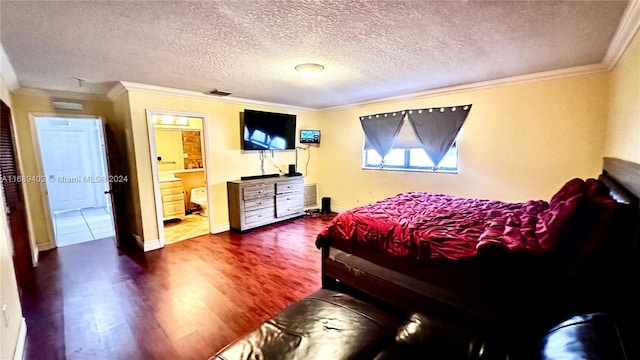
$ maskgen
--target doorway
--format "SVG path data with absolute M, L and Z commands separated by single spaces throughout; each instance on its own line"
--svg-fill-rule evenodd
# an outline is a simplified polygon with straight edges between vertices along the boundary
M 45 178 L 46 196 L 51 222 L 51 228 L 56 245 L 60 247 L 96 240 L 116 237 L 113 206 L 109 193 L 111 180 L 108 169 L 107 150 L 102 119 L 97 117 L 83 118 L 48 116 L 35 116 L 34 122 L 40 156 L 39 169 Z
M 148 111 L 147 118 L 149 129 L 150 148 L 158 224 L 158 232 L 161 245 L 169 244 L 211 233 L 212 215 L 210 207 L 211 199 L 207 179 L 209 174 L 206 149 L 207 119 L 205 115 L 181 113 Z

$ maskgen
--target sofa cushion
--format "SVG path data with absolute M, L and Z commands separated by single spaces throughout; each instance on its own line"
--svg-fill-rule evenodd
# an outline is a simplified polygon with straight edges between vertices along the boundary
M 412 313 L 399 327 L 396 334 L 396 343 L 404 354 L 401 358 L 419 358 L 459 360 L 484 359 L 508 359 L 508 355 L 495 338 L 488 342 L 489 333 L 480 335 L 463 326 L 457 325 L 449 321 L 442 321 L 432 316 L 428 316 L 421 313 Z M 395 357 L 384 352 L 378 359 L 390 359 Z
M 559 324 L 548 331 L 539 344 L 539 355 L 540 360 L 581 359 L 623 360 L 627 358 L 625 352 L 617 326 L 609 316 L 603 313 L 594 313 L 575 316 Z
M 213 359 L 265 359 L 335 359 L 374 358 L 387 344 L 391 343 L 400 320 L 387 311 L 342 293 L 323 289 L 302 300 L 295 303 L 265 322 L 256 329 L 238 339 L 214 355 Z

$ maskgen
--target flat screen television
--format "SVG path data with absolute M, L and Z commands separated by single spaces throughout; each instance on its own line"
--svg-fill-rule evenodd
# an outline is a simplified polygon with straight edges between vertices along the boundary
M 309 144 L 320 144 L 320 130 L 308 130 L 302 129 L 304 130 L 300 130 L 300 143 Z
M 242 118 L 241 130 L 243 138 L 242 145 L 242 150 L 291 150 L 295 149 L 296 122 L 296 115 L 267 112 L 245 109 Z

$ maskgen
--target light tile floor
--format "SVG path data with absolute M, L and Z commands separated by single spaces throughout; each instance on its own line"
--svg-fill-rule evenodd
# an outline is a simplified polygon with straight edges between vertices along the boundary
M 56 234 L 57 246 L 61 247 L 115 236 L 113 221 L 112 216 L 108 208 L 86 208 L 59 212 L 55 213 L 53 217 L 54 229 Z
M 164 221 L 165 243 L 169 244 L 188 239 L 209 233 L 209 226 L 208 217 L 197 214 L 189 214 L 182 220 Z

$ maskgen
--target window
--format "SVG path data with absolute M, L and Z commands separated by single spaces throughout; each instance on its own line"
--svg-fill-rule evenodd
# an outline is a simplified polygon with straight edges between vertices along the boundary
M 433 163 L 426 153 L 423 148 L 399 149 L 392 148 L 387 155 L 383 166 L 381 166 L 381 158 L 376 151 L 372 149 L 363 151 L 363 168 L 374 169 L 405 170 L 414 170 L 444 172 L 457 172 L 458 154 L 457 142 L 455 142 L 449 150 L 441 162 L 439 168 L 434 170 Z
M 377 151 L 371 146 L 365 136 L 363 155 L 363 168 L 368 169 L 407 170 L 425 171 L 448 172 L 457 172 L 458 155 L 457 140 L 451 147 L 440 163 L 438 168 L 434 170 L 434 165 L 422 146 L 406 116 L 399 132 L 394 141 L 392 148 L 387 154 L 381 167 L 381 158 Z

